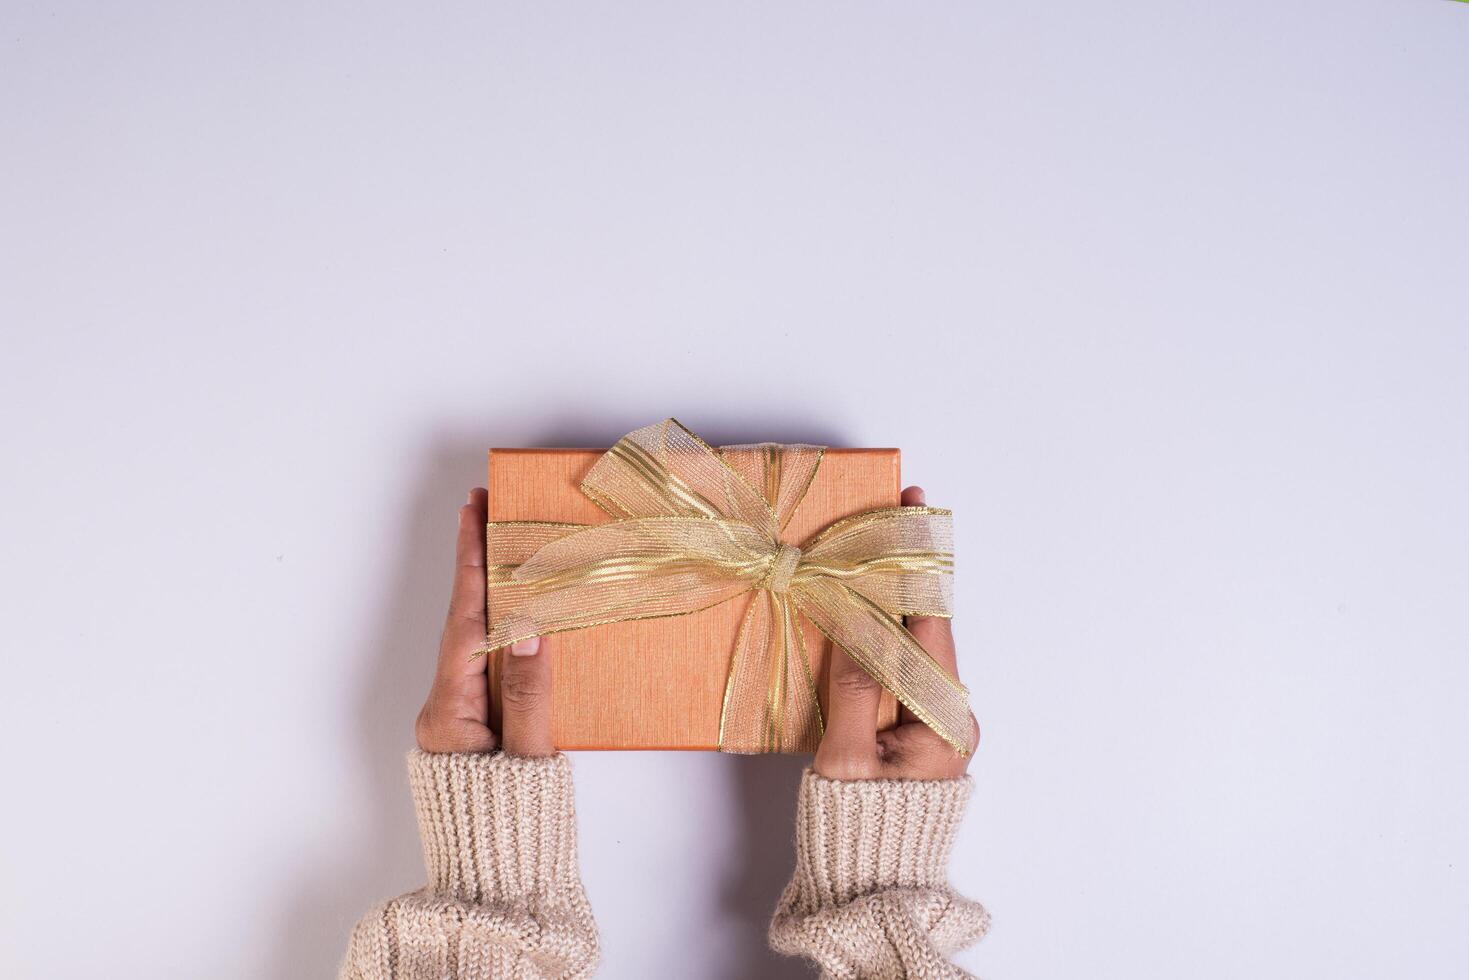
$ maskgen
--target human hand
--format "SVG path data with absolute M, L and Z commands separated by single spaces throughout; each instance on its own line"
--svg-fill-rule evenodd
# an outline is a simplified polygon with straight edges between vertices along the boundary
M 478 487 L 470 492 L 468 502 L 459 509 L 455 576 L 433 684 L 415 725 L 416 740 L 423 751 L 435 753 L 480 753 L 502 748 L 509 755 L 540 757 L 556 753 L 551 738 L 551 644 L 543 637 L 516 642 L 506 653 L 500 679 L 502 730 L 498 735 L 489 726 L 488 656 L 473 658 L 486 634 L 485 526 L 487 518 L 487 490 Z
M 848 780 L 894 779 L 951 779 L 963 776 L 979 741 L 979 730 L 971 713 L 970 755 L 962 757 L 952 746 L 904 707 L 900 710 L 899 725 L 889 730 L 876 732 L 881 685 L 840 649 L 834 647 L 832 653 L 828 716 L 824 734 L 813 763 L 813 771 L 826 778 Z M 955 647 L 949 619 L 938 617 L 907 617 L 906 626 L 924 649 L 943 667 L 957 678 Z M 912 485 L 901 492 L 903 506 L 925 505 L 924 489 Z

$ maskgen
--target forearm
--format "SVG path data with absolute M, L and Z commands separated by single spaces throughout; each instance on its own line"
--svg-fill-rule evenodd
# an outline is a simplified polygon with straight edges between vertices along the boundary
M 976 941 L 987 930 L 990 918 L 982 906 L 955 893 L 947 882 L 946 863 L 973 784 L 970 779 L 922 780 L 831 780 L 808 771 L 803 778 L 797 809 L 797 868 L 781 899 L 770 928 L 770 945 L 780 952 L 810 958 L 821 967 L 823 976 L 868 980 L 896 980 L 909 977 L 964 977 L 969 975 L 948 961 L 947 955 Z
M 575 818 L 569 760 L 559 755 L 537 760 L 500 754 L 432 754 L 414 750 L 407 761 L 429 879 L 428 886 L 375 908 L 355 927 L 341 973 L 342 980 L 482 980 L 512 978 L 570 978 L 590 976 L 599 954 L 595 926 L 578 873 Z

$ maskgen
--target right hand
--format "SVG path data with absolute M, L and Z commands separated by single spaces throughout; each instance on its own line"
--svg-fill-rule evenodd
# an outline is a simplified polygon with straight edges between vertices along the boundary
M 876 732 L 881 685 L 841 650 L 833 647 L 827 725 L 812 768 L 819 776 L 845 780 L 897 779 L 929 780 L 962 778 L 979 743 L 979 730 L 971 713 L 970 755 L 961 756 L 949 743 L 903 708 L 896 728 Z M 957 678 L 956 653 L 949 619 L 937 617 L 907 617 L 906 627 L 937 663 Z M 921 506 L 926 502 L 923 488 L 914 486 L 902 491 L 903 506 Z
M 456 564 L 453 589 L 432 686 L 414 727 L 418 745 L 423 751 L 437 753 L 482 753 L 501 748 L 509 755 L 537 757 L 550 756 L 556 752 L 551 736 L 551 644 L 544 637 L 521 641 L 506 651 L 500 679 L 502 731 L 497 733 L 489 727 L 490 702 L 487 670 L 490 657 L 472 657 L 486 636 L 486 595 L 485 526 L 487 518 L 487 490 L 476 487 L 459 511 Z

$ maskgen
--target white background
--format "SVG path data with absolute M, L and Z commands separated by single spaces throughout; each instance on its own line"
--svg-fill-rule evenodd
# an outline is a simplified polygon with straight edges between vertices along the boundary
M 326 977 L 356 916 L 423 876 L 403 767 L 445 603 L 456 510 L 491 445 L 597 445 L 672 413 L 709 438 L 902 446 L 908 478 L 959 513 L 961 668 L 986 733 L 953 880 L 993 910 L 993 933 L 959 961 L 988 978 L 1462 977 L 1469 951 L 1469 524 L 1469 296 L 1469 7 L 1444 0 L 917 4 L 39 4 L 0 7 L 0 320 L 3 325 L 3 778 L 0 970 L 6 977 Z M 605 940 L 602 977 L 803 977 L 763 948 L 764 923 L 787 875 L 797 759 L 586 753 L 575 758 L 585 877 Z

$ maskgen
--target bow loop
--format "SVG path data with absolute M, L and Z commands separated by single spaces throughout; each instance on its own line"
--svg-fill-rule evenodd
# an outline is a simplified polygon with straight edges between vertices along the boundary
M 672 418 L 627 434 L 596 462 L 581 483 L 582 491 L 616 519 L 669 516 L 732 520 L 750 525 L 774 542 L 780 525 L 768 502 L 737 472 L 726 464 L 719 453 Z
M 950 616 L 953 603 L 953 542 L 952 511 L 929 507 L 899 507 L 869 511 L 831 524 L 809 543 L 798 578 L 807 582 L 821 577 L 839 581 L 893 615 Z

